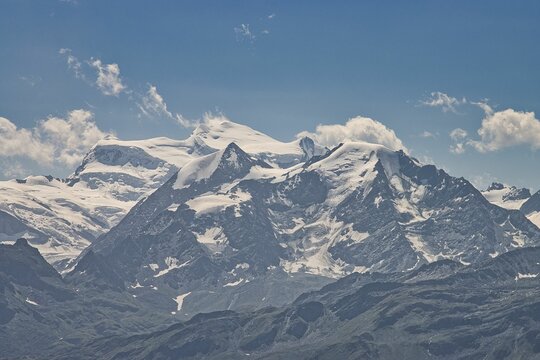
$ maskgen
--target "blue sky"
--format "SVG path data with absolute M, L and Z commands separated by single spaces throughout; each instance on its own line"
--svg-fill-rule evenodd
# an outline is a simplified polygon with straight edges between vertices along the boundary
M 187 119 L 199 119 L 206 111 L 221 112 L 234 121 L 243 123 L 283 140 L 289 140 L 302 130 L 313 131 L 318 124 L 341 124 L 358 115 L 370 117 L 393 129 L 412 154 L 483 186 L 493 179 L 538 190 L 540 134 L 540 73 L 537 62 L 540 57 L 540 2 L 536 1 L 256 1 L 98 1 L 92 0 L 48 1 L 3 0 L 0 5 L 0 116 L 18 129 L 11 132 L 24 140 L 38 134 L 60 141 L 75 142 L 43 129 L 43 120 L 54 118 L 61 126 L 75 118 L 95 122 L 96 129 L 85 127 L 87 142 L 110 130 L 123 140 L 159 136 L 185 138 L 191 130 L 177 124 L 176 113 Z M 68 160 L 50 162 L 0 143 L 0 176 L 6 178 L 40 172 L 63 176 L 71 172 L 77 155 L 86 150 L 83 144 L 62 154 Z M 155 86 L 170 112 L 145 115 L 140 106 L 150 86 Z M 69 113 L 78 108 L 92 113 Z M 103 76 L 101 86 L 97 83 L 99 70 Z M 67 63 L 69 56 L 75 59 L 70 69 Z

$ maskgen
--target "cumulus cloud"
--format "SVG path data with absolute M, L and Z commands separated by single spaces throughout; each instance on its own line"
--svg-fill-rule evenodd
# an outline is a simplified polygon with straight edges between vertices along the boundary
M 6 118 L 0 116 L 0 156 L 7 157 L 22 156 L 27 157 L 33 160 L 49 164 L 52 160 L 51 154 L 53 149 L 50 144 L 44 144 L 41 140 L 40 134 L 37 128 L 31 129 L 27 129 L 23 128 L 19 129 L 16 125 Z
M 401 140 L 396 136 L 395 132 L 379 122 L 370 118 L 358 116 L 349 120 L 343 125 L 339 124 L 331 125 L 318 125 L 314 133 L 308 132 L 301 132 L 296 137 L 308 136 L 325 146 L 332 147 L 347 141 L 362 141 L 379 144 L 383 145 L 393 150 L 407 150 Z
M 256 38 L 255 34 L 250 30 L 250 25 L 248 24 L 240 24 L 240 26 L 236 27 L 234 27 L 234 33 L 235 31 L 237 41 L 241 41 L 246 40 L 253 42 Z
M 122 82 L 120 75 L 120 69 L 117 63 L 113 63 L 109 64 L 105 64 L 99 59 L 91 59 L 89 62 L 90 66 L 96 70 L 97 74 L 96 85 L 104 95 L 113 96 L 117 96 L 127 88 Z
M 501 111 L 497 111 L 489 104 L 487 99 L 475 102 L 470 101 L 465 98 L 460 99 L 453 97 L 441 92 L 432 92 L 429 98 L 421 102 L 421 105 L 433 107 L 440 107 L 445 111 L 457 112 L 456 107 L 465 104 L 476 106 L 483 110 L 484 114 L 480 128 L 477 131 L 478 137 L 475 139 L 469 136 L 465 130 L 459 128 L 452 131 L 449 135 L 453 142 L 450 146 L 450 152 L 457 154 L 461 154 L 465 152 L 467 147 L 472 148 L 483 153 L 495 151 L 510 147 L 524 145 L 531 147 L 531 149 L 540 149 L 540 120 L 537 119 L 534 112 L 519 111 L 509 108 Z
M 147 116 L 150 117 L 162 116 L 170 119 L 176 121 L 180 125 L 186 128 L 191 128 L 195 127 L 198 123 L 197 121 L 189 120 L 185 118 L 185 117 L 178 113 L 173 113 L 167 109 L 167 105 L 162 96 L 158 92 L 156 86 L 150 84 L 147 92 L 142 98 L 141 102 L 137 104 L 142 113 Z
M 93 118 L 93 114 L 86 110 L 79 109 L 70 111 L 65 118 L 51 116 L 38 122 L 34 128 L 19 128 L 8 119 L 0 117 L 0 157 L 7 158 L 17 158 L 33 160 L 45 166 L 61 165 L 74 166 L 78 164 L 89 149 L 99 140 L 109 134 L 99 129 Z
M 431 107 L 441 107 L 444 112 L 450 112 L 457 113 L 456 107 L 463 104 L 467 103 L 467 99 L 463 98 L 461 100 L 439 91 L 436 92 L 432 92 L 428 98 L 419 102 L 421 105 Z
M 469 102 L 469 104 L 480 107 L 484 112 L 484 116 L 480 127 L 476 132 L 479 136 L 475 139 L 464 130 L 459 128 L 453 130 L 449 135 L 453 142 L 450 147 L 450 151 L 457 154 L 464 153 L 467 146 L 483 153 L 496 151 L 510 147 L 524 145 L 531 147 L 531 149 L 540 149 L 540 120 L 537 119 L 534 112 L 519 111 L 510 108 L 500 111 L 496 111 L 488 104 L 487 100 L 477 102 Z
M 481 152 L 490 152 L 513 146 L 523 145 L 527 145 L 534 149 L 540 148 L 540 122 L 536 117 L 534 112 L 517 111 L 513 109 L 508 109 L 501 111 L 494 112 L 487 104 L 484 104 L 485 111 L 485 115 L 480 128 L 477 132 L 480 138 L 477 140 L 469 140 L 469 144 L 477 150 Z
M 77 165 L 82 159 L 88 150 L 99 140 L 110 134 L 99 129 L 94 120 L 93 115 L 90 111 L 80 109 L 69 112 L 67 118 L 50 117 L 40 122 L 37 129 L 41 133 L 46 145 L 53 146 L 55 161 L 71 166 Z

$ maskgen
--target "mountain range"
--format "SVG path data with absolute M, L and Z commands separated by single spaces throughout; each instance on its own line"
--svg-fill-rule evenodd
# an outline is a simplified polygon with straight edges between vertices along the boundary
M 538 263 L 540 194 L 497 183 L 480 192 L 467 179 L 454 177 L 433 165 L 423 164 L 403 150 L 396 151 L 379 144 L 355 141 L 327 148 L 306 137 L 284 143 L 243 125 L 219 117 L 199 125 L 185 141 L 160 138 L 127 142 L 108 136 L 93 147 L 73 174 L 64 179 L 40 175 L 0 183 L 0 279 L 0 334 L 6 339 L 0 351 L 11 356 L 70 357 L 83 345 L 80 357 L 169 359 L 179 357 L 240 358 L 255 353 L 257 358 L 278 358 L 293 350 L 300 358 L 365 357 L 393 358 L 401 348 L 409 357 L 426 358 L 431 355 L 447 358 L 520 355 L 513 350 L 515 334 L 524 334 L 523 354 L 534 354 L 538 330 L 534 298 Z M 530 323 L 508 327 L 508 322 L 518 315 L 531 318 Z M 459 331 L 481 337 L 472 342 Z M 23 348 L 31 333 L 32 349 Z M 435 330 L 430 339 L 422 326 Z M 406 348 L 397 338 L 410 341 Z M 482 307 L 471 316 L 474 305 Z

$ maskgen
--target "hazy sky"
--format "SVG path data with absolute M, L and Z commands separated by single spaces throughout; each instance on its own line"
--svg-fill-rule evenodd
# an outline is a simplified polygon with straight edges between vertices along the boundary
M 283 140 L 291 140 L 302 130 L 313 131 L 318 124 L 343 124 L 354 116 L 370 117 L 392 129 L 415 157 L 442 167 L 454 175 L 463 176 L 482 186 L 493 179 L 538 190 L 540 186 L 540 69 L 540 1 L 256 1 L 191 1 L 1 0 L 0 11 L 0 177 L 7 178 L 41 172 L 61 176 L 71 173 L 86 150 L 105 133 L 114 132 L 121 140 L 162 136 L 185 138 L 191 130 L 182 125 L 201 118 L 207 112 L 222 113 L 233 121 L 243 123 Z

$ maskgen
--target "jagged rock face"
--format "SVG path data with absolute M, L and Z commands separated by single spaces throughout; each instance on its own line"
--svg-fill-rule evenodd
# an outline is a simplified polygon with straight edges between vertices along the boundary
M 451 259 L 466 264 L 478 262 L 519 247 L 539 244 L 540 231 L 518 211 L 510 211 L 491 204 L 466 179 L 453 177 L 431 165 L 423 166 L 403 152 L 394 152 L 378 145 L 363 143 L 345 143 L 323 156 L 317 156 L 305 163 L 286 169 L 272 167 L 232 144 L 225 149 L 189 163 L 159 189 L 132 209 L 118 225 L 91 246 L 90 250 L 106 262 L 125 283 L 127 289 L 140 298 L 160 304 L 164 311 L 192 314 L 209 308 L 201 308 L 201 298 L 222 298 L 215 309 L 235 308 L 239 302 L 247 306 L 268 296 L 259 296 L 263 285 L 269 298 L 276 289 L 266 285 L 281 278 L 280 287 L 288 287 L 290 276 L 310 276 L 318 280 L 306 286 L 317 286 L 331 278 L 338 278 L 356 271 L 394 272 L 415 269 L 427 263 L 443 259 Z M 85 282 L 89 272 L 74 271 L 69 276 L 76 282 Z M 248 293 L 246 302 L 237 294 Z
M 531 194 L 529 189 L 523 188 L 517 189 L 519 188 L 513 188 L 511 191 L 503 196 L 502 200 L 505 201 L 525 200 L 531 197 Z
M 189 321 L 173 325 L 165 330 L 128 337 L 105 338 L 87 343 L 82 348 L 65 346 L 49 350 L 48 355 L 61 359 L 68 359 L 75 354 L 82 359 L 101 358 L 160 359 L 217 359 L 230 358 L 279 359 L 290 358 L 293 353 L 295 359 L 334 359 L 339 358 L 404 359 L 537 358 L 540 353 L 540 304 L 538 300 L 540 293 L 540 247 L 517 250 L 469 267 L 447 260 L 425 265 L 414 271 L 383 274 L 352 274 L 317 291 L 302 295 L 289 306 L 248 312 L 226 311 L 196 315 Z
M 526 215 L 529 220 L 538 226 L 540 226 L 540 190 L 534 194 L 526 201 L 523 204 L 519 210 Z
M 505 185 L 501 183 L 496 182 L 492 182 L 492 183 L 486 190 L 486 191 L 501 190 L 505 189 Z

